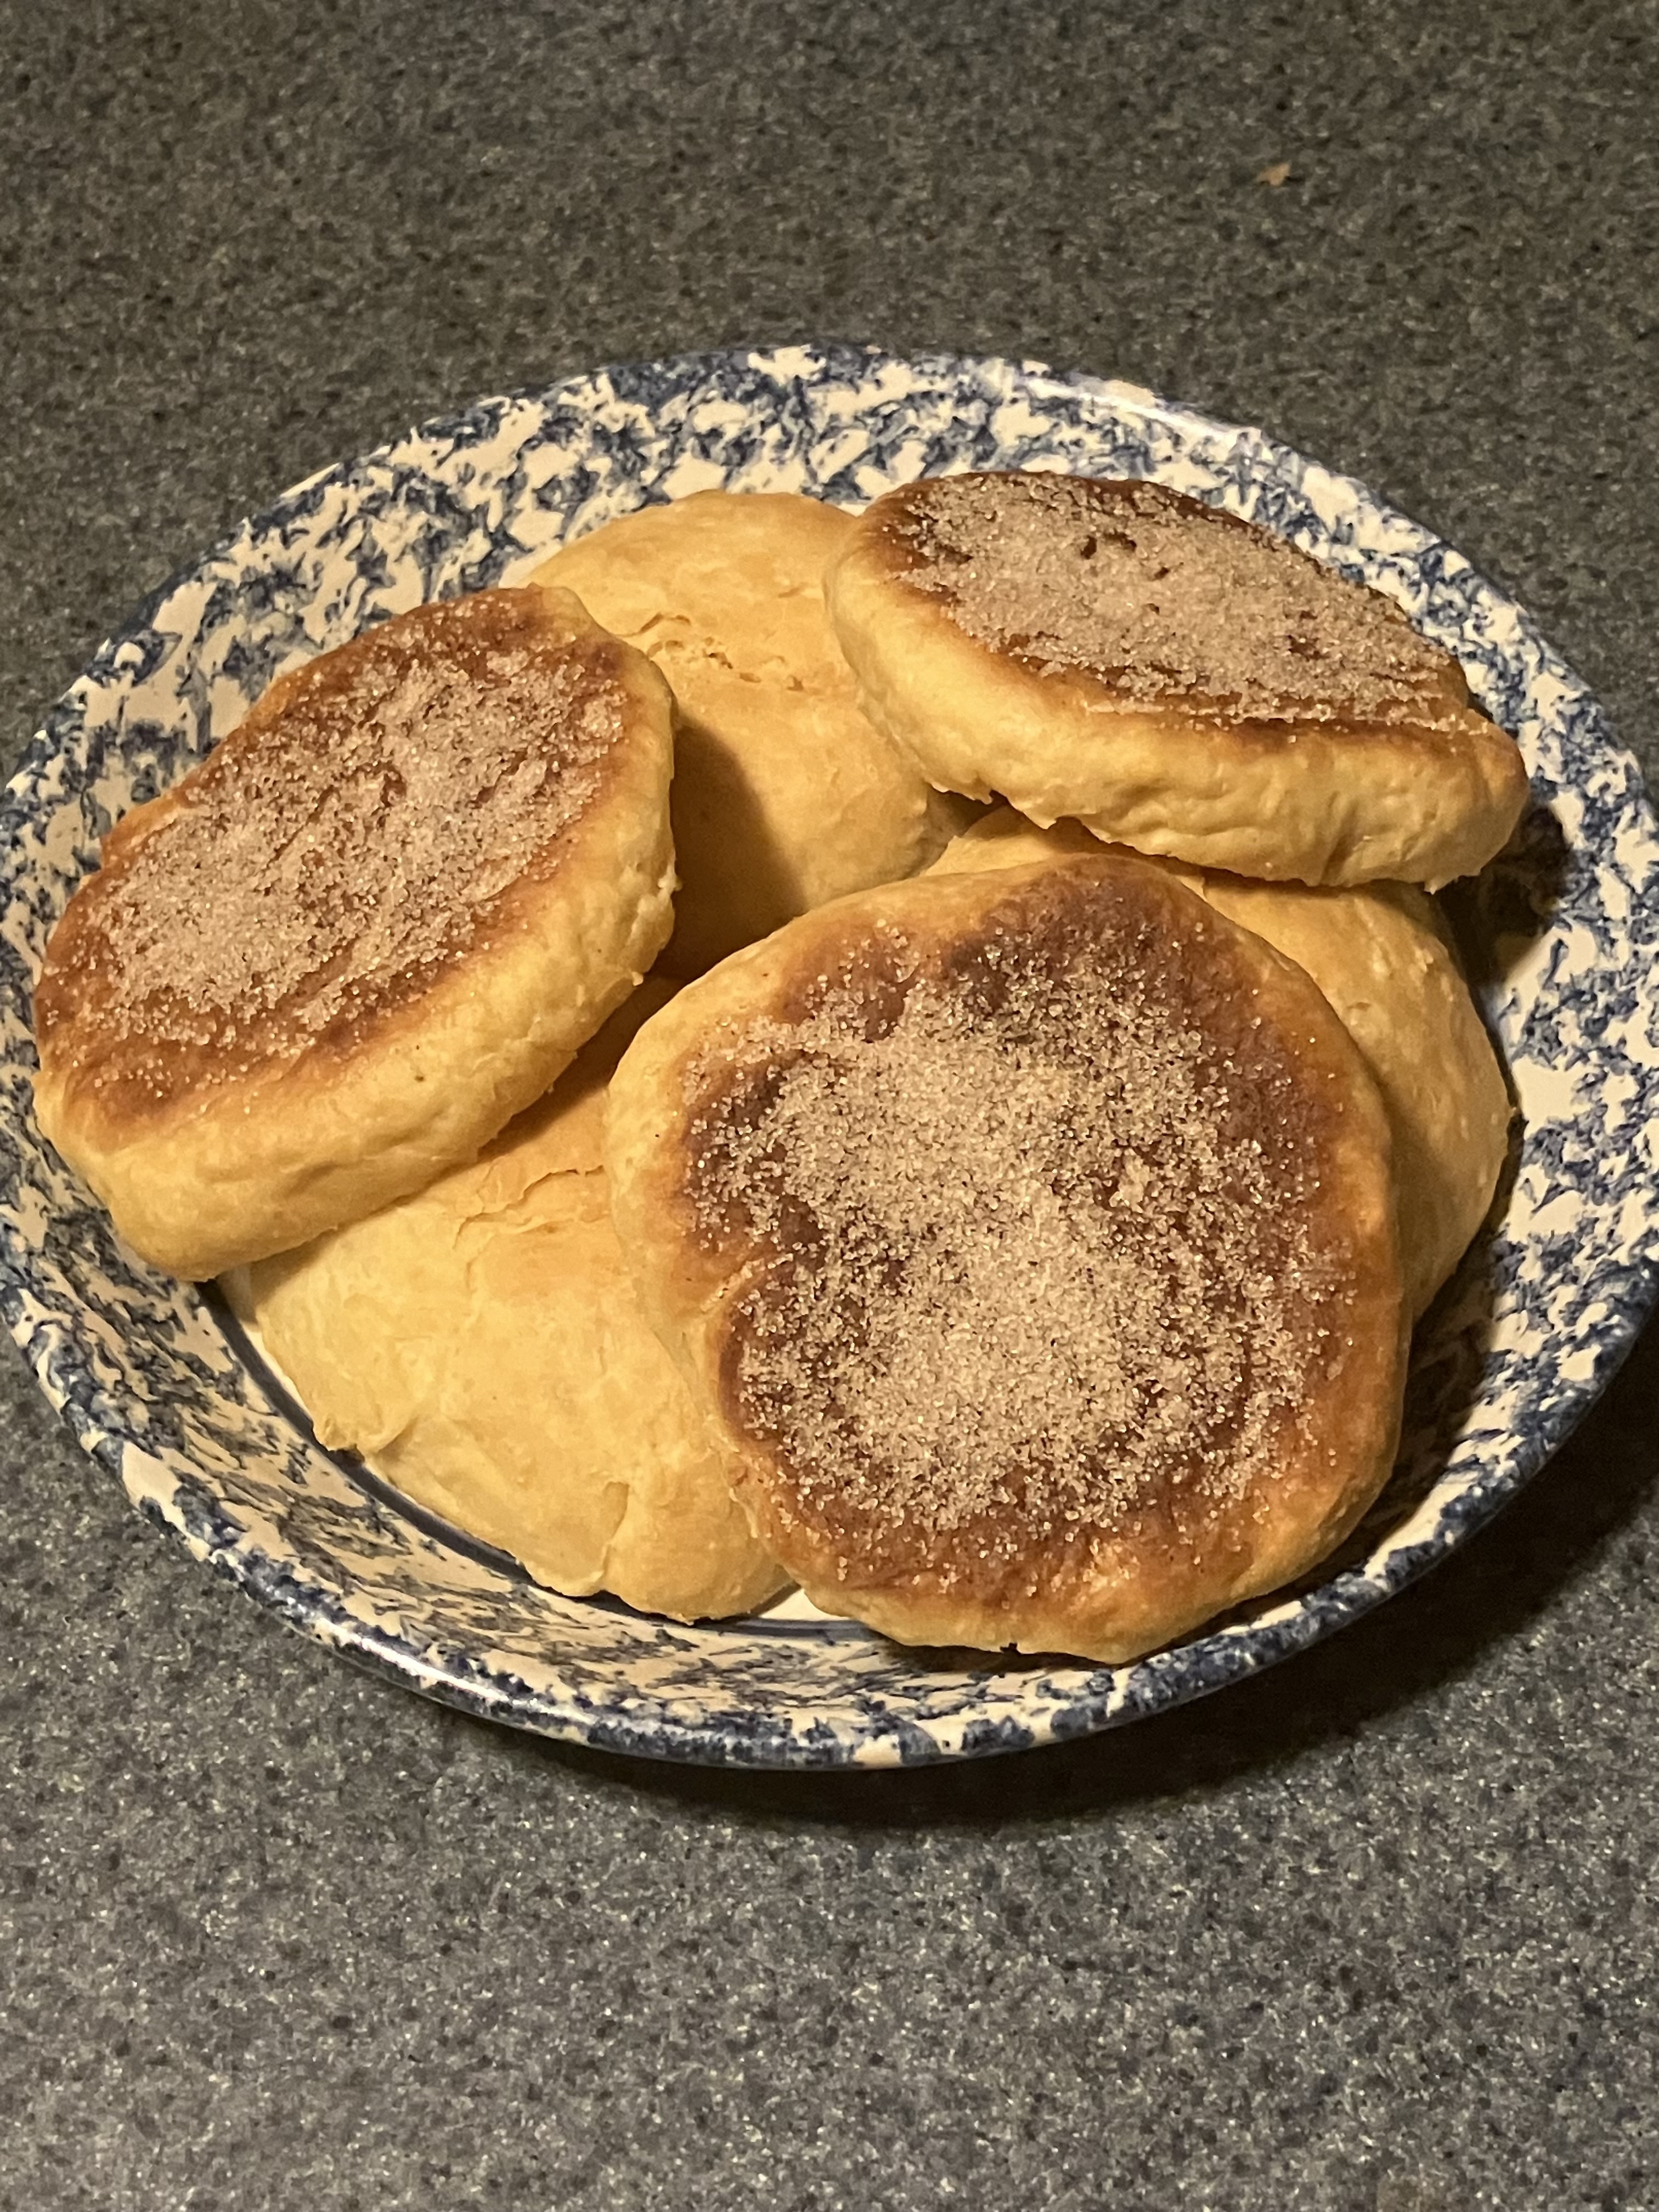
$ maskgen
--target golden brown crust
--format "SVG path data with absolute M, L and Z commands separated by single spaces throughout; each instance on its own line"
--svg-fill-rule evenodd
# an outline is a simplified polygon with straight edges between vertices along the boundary
M 1131 1656 L 1295 1574 L 1335 1543 L 1386 1479 L 1398 1423 L 1405 1328 L 1382 1107 L 1351 1042 L 1306 975 L 1166 877 L 1133 859 L 1102 859 L 896 886 L 839 902 L 725 963 L 645 1027 L 612 1084 L 605 1138 L 617 1229 L 648 1314 L 711 1408 L 737 1491 L 763 1539 L 817 1602 L 906 1639 Z
M 520 910 L 556 872 L 574 826 L 615 774 L 622 653 L 618 641 L 580 622 L 557 623 L 538 592 L 503 590 L 418 608 L 278 678 L 234 732 L 175 787 L 125 816 L 106 838 L 99 872 L 78 893 L 54 933 L 36 994 L 37 1025 L 66 1087 L 95 1067 L 97 1095 L 114 1119 L 156 1119 L 208 1087 L 312 1051 L 346 1059 L 492 935 L 510 933 Z
M 684 1384 L 638 1310 L 610 1221 L 599 1140 L 605 1085 L 623 1043 L 667 991 L 648 981 L 586 1047 L 547 1098 L 516 1118 L 475 1161 L 377 1214 L 249 1270 L 238 1303 L 305 1403 L 325 1443 L 356 1450 L 407 1496 L 514 1555 L 542 1582 L 574 1596 L 606 1589 L 640 1608 L 687 1620 L 746 1612 L 774 1595 L 787 1580 L 751 1536 Z
M 964 823 L 963 802 L 941 794 L 866 720 L 823 606 L 823 572 L 854 526 L 847 513 L 800 495 L 709 492 L 634 511 L 562 548 L 536 573 L 539 580 L 574 589 L 599 621 L 647 653 L 670 683 L 677 704 L 677 753 L 672 814 L 680 881 L 673 936 L 661 963 L 666 972 L 687 977 L 829 898 L 916 872 Z
M 1404 1276 L 1410 1310 L 1420 1315 L 1451 1273 L 1486 1218 L 1507 1157 L 1512 1111 L 1501 1066 L 1473 1002 L 1435 903 L 1416 886 L 1383 883 L 1347 889 L 1254 882 L 1226 873 L 1158 861 L 1199 896 L 1304 969 L 1347 1027 L 1376 1081 L 1389 1121 Z M 938 874 L 1023 865 L 1101 851 L 1100 843 L 1078 823 L 1062 823 L 1043 831 L 1005 807 L 988 814 L 951 845 L 934 866 Z
M 669 927 L 672 864 L 665 809 L 672 741 L 666 688 L 644 659 L 593 625 L 574 597 L 529 589 L 415 610 L 281 679 L 237 731 L 177 787 L 120 823 L 50 939 L 34 1003 L 41 1064 L 35 1099 L 43 1129 L 110 1206 L 122 1231 L 144 1256 L 181 1274 L 214 1273 L 362 1215 L 467 1157 L 552 1080 L 649 963 Z
M 1482 866 L 1509 837 L 1526 799 L 1526 775 L 1514 742 L 1472 706 L 1456 661 L 1416 634 L 1389 601 L 1335 576 L 1271 534 L 1158 485 L 1026 474 L 933 478 L 886 495 L 867 512 L 826 580 L 831 613 L 869 716 L 934 780 L 981 799 L 999 793 L 1038 823 L 1082 818 L 1102 839 L 1255 877 L 1345 884 L 1389 877 L 1436 884 Z

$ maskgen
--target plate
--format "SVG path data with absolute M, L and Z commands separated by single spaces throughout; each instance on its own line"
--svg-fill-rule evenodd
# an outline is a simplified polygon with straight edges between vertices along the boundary
M 157 592 L 54 708 L 5 799 L 0 866 L 0 1301 L 45 1393 L 143 1511 L 290 1624 L 425 1694 L 546 1735 L 661 1758 L 760 1766 L 884 1765 L 1024 1748 L 1113 1726 L 1218 1688 L 1322 1638 L 1376 1604 L 1466 1539 L 1533 1474 L 1583 1413 L 1640 1329 L 1659 1252 L 1653 1133 L 1659 1125 L 1659 844 L 1636 763 L 1613 743 L 1599 706 L 1520 610 L 1452 550 L 1350 481 L 1271 441 L 1121 385 L 1024 363 L 805 347 L 708 355 L 596 372 L 539 393 L 489 399 L 301 483 Z M 1423 631 L 1458 653 L 1478 698 L 1522 744 L 1536 801 L 1514 845 L 1457 902 L 1483 1006 L 1505 1053 L 1525 1126 L 1501 1213 L 1418 1333 L 1399 1468 L 1360 1531 L 1310 1585 L 1245 1609 L 1176 1647 L 1121 1668 L 904 1651 L 854 1625 L 783 1617 L 689 1628 L 544 1590 L 327 1454 L 215 1300 L 138 1262 L 39 1136 L 30 1113 L 29 988 L 46 934 L 114 819 L 198 761 L 283 669 L 416 603 L 509 580 L 561 541 L 640 504 L 711 487 L 806 491 L 852 507 L 916 476 L 972 466 L 1152 477 L 1250 518 L 1399 602 Z

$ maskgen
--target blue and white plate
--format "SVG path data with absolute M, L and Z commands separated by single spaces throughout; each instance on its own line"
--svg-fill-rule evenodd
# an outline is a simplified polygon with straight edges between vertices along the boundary
M 1106 1728 L 1214 1689 L 1313 1642 L 1376 1604 L 1470 1534 L 1546 1460 L 1603 1386 L 1641 1325 L 1659 1252 L 1654 1131 L 1659 1128 L 1659 846 L 1636 765 L 1613 741 L 1597 703 L 1516 606 L 1450 549 L 1351 482 L 1247 429 L 1226 427 L 1128 387 L 1024 363 L 794 348 L 682 358 L 579 377 L 538 395 L 492 399 L 302 483 L 159 592 L 53 710 L 5 800 L 0 866 L 0 1301 L 46 1394 L 144 1512 L 294 1625 L 427 1694 L 545 1735 L 660 1757 L 750 1765 L 888 1765 L 1018 1748 Z M 1486 1007 L 1510 1067 L 1525 1127 L 1503 1213 L 1419 1333 L 1401 1467 L 1360 1532 L 1313 1587 L 1255 1606 L 1176 1648 L 1118 1668 L 904 1651 L 854 1625 L 775 1618 L 692 1629 L 544 1591 L 326 1455 L 211 1300 L 137 1261 L 38 1134 L 30 1111 L 30 989 L 46 936 L 114 819 L 196 763 L 283 669 L 418 602 L 496 583 L 560 543 L 634 507 L 708 487 L 802 490 L 852 507 L 918 475 L 972 466 L 1150 476 L 1249 517 L 1398 601 L 1423 630 L 1457 653 L 1481 702 L 1523 745 L 1537 804 L 1516 846 L 1462 900 Z

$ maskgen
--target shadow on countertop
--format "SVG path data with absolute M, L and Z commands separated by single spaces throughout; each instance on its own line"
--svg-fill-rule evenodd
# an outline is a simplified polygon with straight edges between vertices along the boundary
M 907 1770 L 794 1774 L 682 1766 L 516 1737 L 516 1753 L 592 1778 L 757 1822 L 808 1820 L 846 1826 L 992 1826 L 1064 1816 L 1219 1786 L 1235 1777 L 1288 1763 L 1307 1750 L 1358 1733 L 1370 1721 L 1469 1669 L 1492 1644 L 1517 1633 L 1571 1587 L 1659 1483 L 1659 1322 L 1650 1323 L 1617 1377 L 1569 1442 L 1489 1528 L 1405 1591 L 1326 1642 L 1203 1700 L 1079 1742 L 1016 1755 Z

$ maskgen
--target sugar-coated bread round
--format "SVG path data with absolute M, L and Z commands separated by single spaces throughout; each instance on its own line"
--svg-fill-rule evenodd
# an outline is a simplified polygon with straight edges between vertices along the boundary
M 1474 708 L 1457 661 L 1419 635 L 1382 595 L 1339 577 L 1271 533 L 1161 485 L 1027 473 L 930 478 L 884 495 L 859 520 L 826 580 L 831 616 L 869 716 L 935 782 L 979 799 L 999 794 L 1040 824 L 1075 817 L 1105 841 L 1251 877 L 1342 884 L 1394 878 L 1436 885 L 1481 868 L 1511 835 L 1528 796 L 1525 769 L 1514 741 Z
M 539 580 L 574 589 L 598 620 L 649 655 L 670 683 L 678 708 L 672 818 L 680 882 L 673 938 L 661 964 L 667 973 L 690 976 L 801 913 L 847 892 L 912 874 L 933 859 L 971 811 L 939 793 L 867 721 L 823 608 L 823 571 L 854 527 L 847 513 L 799 495 L 708 492 L 625 514 L 563 548 L 536 573 Z
M 1348 890 L 1267 884 L 1170 862 L 1158 862 L 1219 910 L 1306 969 L 1358 1043 L 1378 1088 L 1390 1125 L 1403 1274 L 1410 1310 L 1420 1315 L 1451 1274 L 1486 1218 L 1507 1158 L 1512 1109 L 1501 1066 L 1472 1000 L 1435 902 L 1416 885 L 1382 883 Z M 1034 863 L 1103 848 L 1079 823 L 1062 822 L 1043 831 L 1006 807 L 986 816 L 949 847 L 933 867 L 940 874 Z
M 787 1580 L 750 1534 L 680 1376 L 640 1314 L 611 1224 L 599 1144 L 600 1115 L 609 1066 L 642 1013 L 666 994 L 649 981 L 586 1049 L 546 1099 L 516 1119 L 477 1160 L 374 1216 L 251 1269 L 232 1293 L 304 1401 L 323 1443 L 355 1450 L 410 1498 L 515 1556 L 541 1582 L 572 1595 L 607 1590 L 639 1608 L 687 1620 L 746 1612 L 775 1594 Z
M 1304 1571 L 1342 1538 L 1387 1478 L 1398 1433 L 1407 1334 L 1383 1108 L 1357 1048 L 1307 974 L 1164 873 L 1132 857 L 1108 855 L 921 879 L 837 901 L 719 966 L 645 1024 L 612 1079 L 605 1135 L 616 1226 L 647 1312 L 701 1398 L 757 1534 L 817 1604 L 910 1643 L 1062 1650 L 1108 1661 L 1134 1656 Z
M 174 788 L 123 818 L 52 935 L 36 992 L 37 1114 L 46 1134 L 104 1201 L 127 1242 L 160 1267 L 198 1278 L 287 1249 L 380 1207 L 468 1158 L 548 1086 L 652 963 L 672 925 L 672 705 L 665 682 L 641 653 L 599 629 L 568 592 L 500 589 L 415 610 L 280 678 L 238 728 Z

